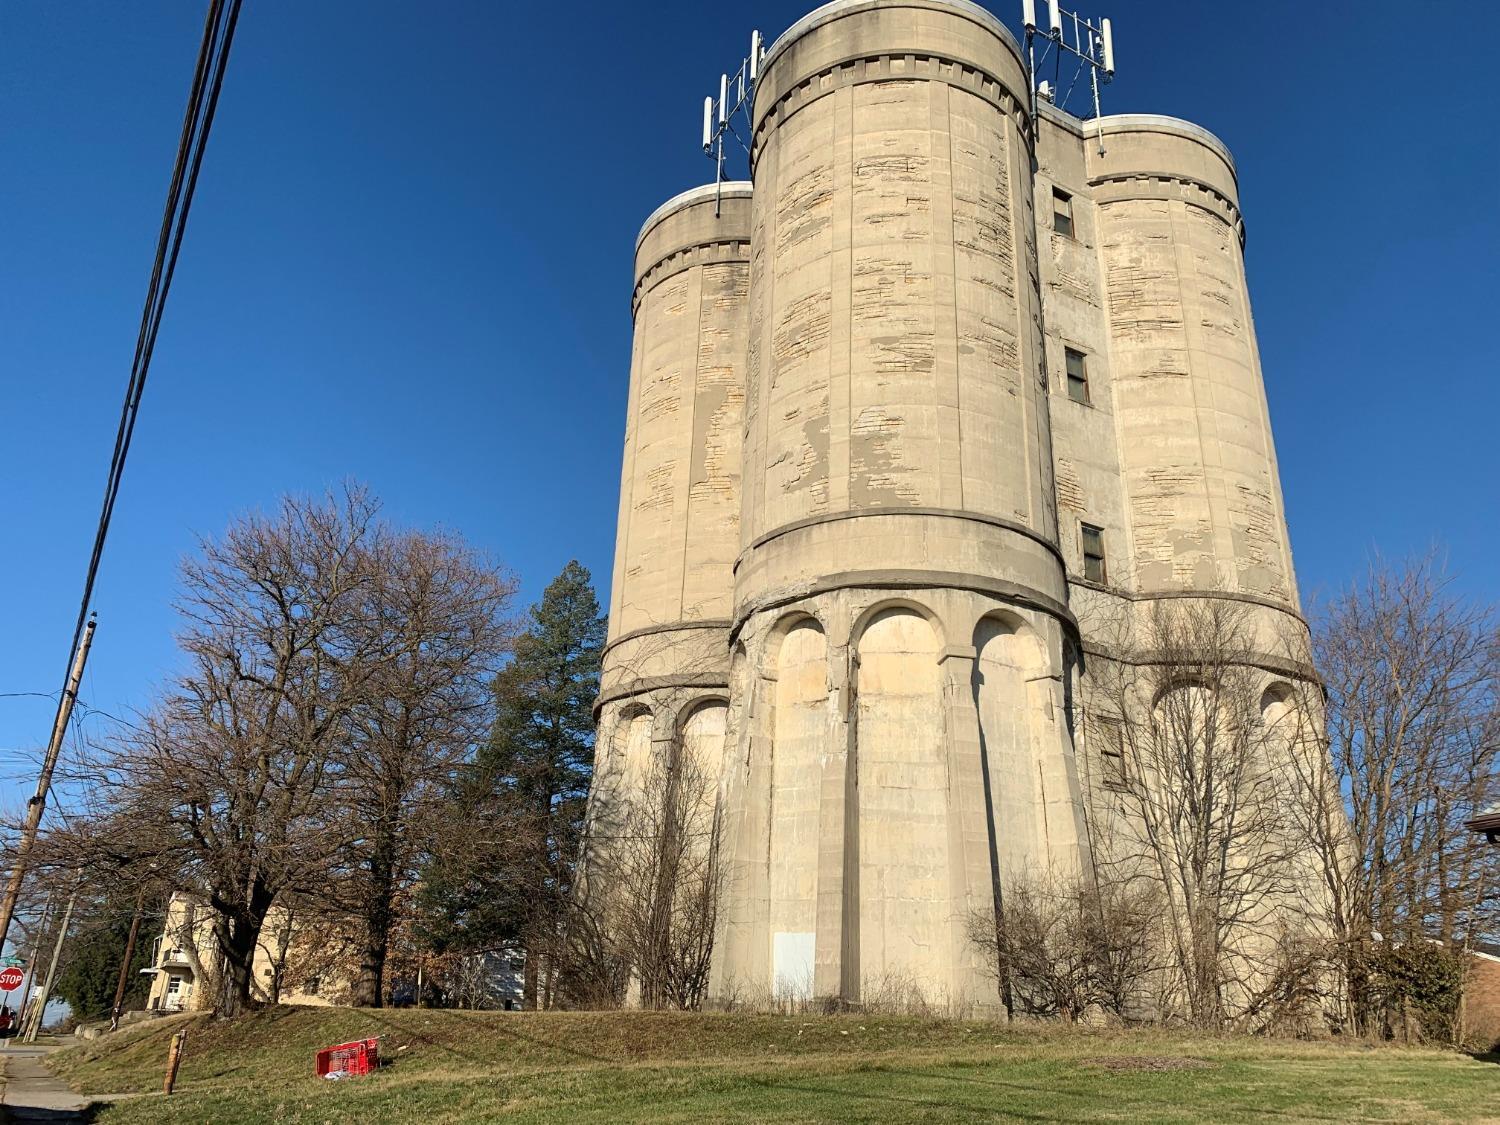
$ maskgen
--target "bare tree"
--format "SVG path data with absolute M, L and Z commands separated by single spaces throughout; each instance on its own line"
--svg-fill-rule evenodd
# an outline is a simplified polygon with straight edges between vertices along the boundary
M 690 741 L 679 735 L 671 744 L 671 753 L 652 758 L 639 787 L 624 797 L 625 814 L 616 821 L 616 833 L 592 850 L 587 903 L 577 902 L 572 942 L 591 943 L 602 934 L 615 951 L 614 956 L 597 952 L 590 962 L 595 973 L 608 981 L 610 964 L 629 965 L 643 1007 L 689 1009 L 699 1008 L 705 996 L 724 879 L 718 853 L 719 827 L 716 809 L 717 781 Z
M 364 695 L 378 653 L 370 651 L 368 631 L 357 628 L 368 595 L 370 543 L 382 534 L 374 524 L 376 504 L 361 488 L 353 487 L 322 500 L 286 499 L 275 516 L 251 515 L 233 525 L 221 539 L 203 541 L 199 557 L 183 563 L 179 608 L 187 624 L 178 640 L 189 665 L 152 711 L 89 763 L 94 794 L 107 800 L 109 814 L 131 826 L 133 847 L 173 870 L 180 885 L 202 896 L 210 908 L 221 971 L 216 1010 L 233 1015 L 251 1003 L 251 966 L 265 917 L 279 894 L 326 876 L 342 825 L 329 799 L 350 710 Z
M 1114 837 L 1096 848 L 1106 880 L 1153 875 L 1161 887 L 1176 979 L 1189 1020 L 1215 1028 L 1245 1014 L 1274 969 L 1280 949 L 1266 937 L 1273 917 L 1307 922 L 1300 828 L 1288 810 L 1292 772 L 1285 758 L 1284 732 L 1265 721 L 1268 674 L 1260 667 L 1249 609 L 1231 599 L 1209 598 L 1154 602 L 1121 658 L 1099 670 L 1095 699 L 1113 714 L 1122 765 L 1113 783 L 1124 811 Z M 1305 694 L 1315 690 L 1308 683 L 1283 681 L 1282 687 Z M 1305 697 L 1295 705 L 1308 712 L 1316 704 Z
M 1338 942 L 1349 983 L 1349 1019 L 1360 1031 L 1391 1034 L 1402 1014 L 1382 999 L 1400 991 L 1371 976 L 1392 959 L 1374 946 L 1439 940 L 1454 951 L 1494 930 L 1500 886 L 1482 840 L 1465 829 L 1463 822 L 1500 797 L 1500 712 L 1497 707 L 1500 661 L 1494 610 L 1455 595 L 1437 560 L 1431 556 L 1395 568 L 1377 559 L 1364 578 L 1333 601 L 1321 616 L 1316 633 L 1318 664 L 1327 686 L 1328 754 L 1300 756 L 1310 840 L 1329 891 L 1330 926 Z
M 471 829 L 440 815 L 455 774 L 487 732 L 491 710 L 490 680 L 510 641 L 511 627 L 505 616 L 516 588 L 515 581 L 450 533 L 388 532 L 371 545 L 366 562 L 371 577 L 362 590 L 357 629 L 365 634 L 360 646 L 370 654 L 371 669 L 343 721 L 344 745 L 331 799 L 343 821 L 334 869 L 329 873 L 322 903 L 360 922 L 359 971 L 351 992 L 354 1005 L 378 1007 L 383 1001 L 385 965 L 398 903 L 407 898 L 423 857 L 446 847 Z M 308 887 L 304 897 L 319 902 L 318 888 Z

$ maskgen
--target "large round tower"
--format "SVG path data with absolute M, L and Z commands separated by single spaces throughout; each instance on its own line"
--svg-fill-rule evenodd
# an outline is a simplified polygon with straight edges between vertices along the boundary
M 725 722 L 733 561 L 739 545 L 741 439 L 749 263 L 750 184 L 730 183 L 691 190 L 668 201 L 648 218 L 637 239 L 632 307 L 634 331 L 608 641 L 603 660 L 596 771 L 591 818 L 594 836 L 602 841 L 621 812 L 621 795 L 635 792 L 653 753 L 683 733 L 701 744 L 705 769 L 716 773 Z
M 735 579 L 733 695 L 736 745 L 723 777 L 724 854 L 730 861 L 726 928 L 714 972 L 719 990 L 873 1001 L 916 989 L 926 1001 L 967 1003 L 987 992 L 965 933 L 971 913 L 993 909 L 995 886 L 1006 870 L 1077 864 L 1080 845 L 1076 775 L 1062 705 L 1064 651 L 1073 629 L 1057 533 L 1032 216 L 1031 131 L 1021 53 L 1008 31 L 982 7 L 959 0 L 840 0 L 801 19 L 767 51 L 754 99 L 751 293 L 741 544 Z

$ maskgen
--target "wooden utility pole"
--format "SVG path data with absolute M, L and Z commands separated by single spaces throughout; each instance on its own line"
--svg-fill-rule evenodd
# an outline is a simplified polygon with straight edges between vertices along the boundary
M 135 949 L 142 916 L 145 896 L 145 886 L 143 882 L 138 893 L 123 958 L 118 977 L 116 990 L 111 1010 L 111 1032 L 118 1029 L 124 997 L 129 979 L 129 972 Z
M 91 615 L 82 638 L 62 697 L 59 702 L 53 729 L 35 793 L 28 801 L 26 821 L 19 842 L 0 913 L 0 951 L 3 949 L 18 901 L 30 853 L 34 845 L 50 786 L 51 780 L 77 696 L 96 625 L 96 618 Z
M 30 994 L 36 975 L 35 970 L 39 956 L 41 939 L 45 935 L 54 904 L 53 894 L 49 893 L 44 905 L 40 926 L 32 940 L 26 963 L 25 977 L 20 993 L 20 999 L 15 1013 L 14 1036 L 18 1042 L 23 1032 L 24 1017 L 29 1013 Z
M 74 907 L 79 892 L 77 884 L 67 900 L 48 970 L 25 1036 L 26 1042 L 35 1042 L 43 1020 L 45 1008 L 48 1001 Z

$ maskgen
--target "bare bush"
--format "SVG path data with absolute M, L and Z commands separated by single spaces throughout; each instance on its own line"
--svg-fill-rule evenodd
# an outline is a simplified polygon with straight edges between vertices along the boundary
M 1035 1016 L 1060 1016 L 1075 1023 L 1093 1009 L 1125 1019 L 1137 1005 L 1148 977 L 1162 968 L 1158 936 L 1162 902 L 1160 892 L 1144 879 L 1132 885 L 1099 885 L 1086 880 L 1019 878 L 1007 883 L 1001 910 L 973 914 L 969 921 L 969 939 L 983 954 L 1005 997 L 1009 1011 Z

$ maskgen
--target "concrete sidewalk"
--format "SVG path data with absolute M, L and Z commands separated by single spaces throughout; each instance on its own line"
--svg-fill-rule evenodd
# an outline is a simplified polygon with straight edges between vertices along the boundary
M 57 1045 L 0 1046 L 0 1074 L 3 1078 L 4 1088 L 0 1103 L 5 1121 L 26 1122 L 86 1122 L 93 1116 L 84 1111 L 90 1102 L 76 1093 L 46 1069 L 43 1060 Z

